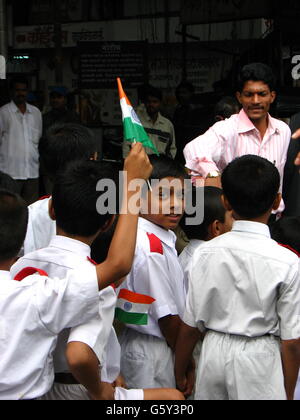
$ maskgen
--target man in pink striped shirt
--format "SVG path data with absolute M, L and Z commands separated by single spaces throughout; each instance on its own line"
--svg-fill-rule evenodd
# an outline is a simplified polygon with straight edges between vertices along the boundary
M 184 153 L 186 160 L 186 166 L 194 177 L 205 179 L 205 186 L 221 187 L 221 174 L 227 165 L 236 158 L 246 155 L 256 155 L 267 159 L 273 163 L 279 171 L 281 178 L 281 189 L 283 176 L 291 135 L 288 125 L 279 120 L 272 118 L 269 113 L 271 105 L 276 99 L 274 74 L 266 64 L 254 63 L 244 67 L 240 73 L 237 98 L 242 106 L 241 112 L 224 121 L 218 122 L 203 135 L 197 138 L 186 146 Z M 283 200 L 279 209 L 279 213 L 283 212 L 284 206 Z

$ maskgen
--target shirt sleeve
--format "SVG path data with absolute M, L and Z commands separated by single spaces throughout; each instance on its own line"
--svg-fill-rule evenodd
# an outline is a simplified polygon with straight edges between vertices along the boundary
M 200 176 L 206 178 L 209 173 L 213 171 L 219 171 L 217 164 L 220 160 L 223 152 L 223 146 L 224 140 L 216 130 L 214 125 L 206 133 L 199 137 L 194 140 L 186 146 L 184 150 L 184 154 L 186 161 L 186 167 L 192 171 L 192 175 L 196 176 Z
M 147 295 L 152 297 L 155 301 L 151 306 L 149 312 L 156 321 L 167 316 L 174 315 L 179 315 L 179 311 L 175 299 L 172 286 L 172 279 L 168 269 L 166 260 L 164 255 L 154 253 L 150 253 L 143 256 L 139 254 L 139 263 L 137 267 L 134 267 L 134 288 L 136 293 Z
M 279 297 L 277 304 L 277 310 L 280 322 L 280 334 L 282 340 L 294 340 L 300 338 L 300 275 L 298 269 L 289 285 L 283 285 L 280 290 Z
M 115 292 L 111 286 L 99 292 L 99 310 L 97 315 L 90 321 L 72 329 L 69 336 L 68 343 L 73 342 L 81 342 L 89 346 L 97 356 L 102 366 L 103 364 L 105 348 L 107 347 L 113 324 L 117 297 Z
M 35 286 L 35 302 L 39 316 L 41 321 L 48 330 L 54 334 L 59 334 L 64 328 L 71 328 L 89 321 L 98 314 L 99 306 L 99 294 L 96 269 L 92 267 L 89 269 L 72 271 L 63 279 L 50 279 L 46 277 L 32 276 L 37 280 Z M 24 286 L 28 280 L 24 279 Z

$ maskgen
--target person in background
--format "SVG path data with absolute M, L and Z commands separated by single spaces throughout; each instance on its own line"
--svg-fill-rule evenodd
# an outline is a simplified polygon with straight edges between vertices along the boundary
M 204 178 L 206 186 L 212 186 L 221 187 L 221 173 L 229 163 L 236 158 L 244 155 L 251 154 L 266 158 L 278 168 L 281 178 L 281 192 L 282 188 L 283 176 L 291 134 L 288 125 L 270 116 L 269 111 L 276 98 L 275 85 L 275 80 L 272 69 L 267 65 L 260 63 L 254 63 L 244 66 L 239 75 L 237 91 L 237 99 L 243 108 L 238 115 L 233 115 L 228 119 L 217 123 L 204 134 L 187 145 L 184 152 L 186 160 L 186 166 L 191 172 L 192 176 Z M 284 201 L 276 212 L 280 214 L 284 211 Z M 277 217 L 273 213 L 273 218 Z
M 38 199 L 39 191 L 39 154 L 38 147 L 40 139 L 42 135 L 42 116 L 40 111 L 35 107 L 26 102 L 28 91 L 28 80 L 22 76 L 12 79 L 10 86 L 12 101 L 0 109 L 0 170 L 8 174 L 18 182 L 19 193 L 29 205 Z
M 236 98 L 228 96 L 227 96 L 223 98 L 216 104 L 214 111 L 214 123 L 228 119 L 229 119 L 232 115 L 237 114 L 240 112 L 240 106 Z
M 147 87 L 145 95 L 145 111 L 142 107 L 140 114 L 138 113 L 141 122 L 156 148 L 160 154 L 165 155 L 174 159 L 177 153 L 174 127 L 171 121 L 161 115 L 162 98 L 162 92 L 154 87 Z M 130 150 L 131 144 L 127 142 L 124 142 L 123 147 L 123 154 L 124 158 L 127 156 Z M 153 150 L 146 148 L 146 152 L 150 155 L 154 153 Z
M 50 105 L 52 109 L 48 113 L 44 114 L 43 119 L 43 133 L 46 134 L 49 128 L 56 123 L 73 123 L 80 124 L 80 119 L 79 115 L 75 112 L 68 109 L 68 92 L 67 87 L 59 86 L 52 88 L 50 95 Z

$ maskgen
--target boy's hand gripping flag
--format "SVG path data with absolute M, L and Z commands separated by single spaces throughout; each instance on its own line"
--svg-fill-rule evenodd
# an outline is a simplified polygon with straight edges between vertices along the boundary
M 122 84 L 120 78 L 117 79 L 121 105 L 123 120 L 124 132 L 124 136 L 125 140 L 133 143 L 138 142 L 142 143 L 143 146 L 152 149 L 159 157 L 159 153 L 146 132 L 133 108 L 123 89 Z

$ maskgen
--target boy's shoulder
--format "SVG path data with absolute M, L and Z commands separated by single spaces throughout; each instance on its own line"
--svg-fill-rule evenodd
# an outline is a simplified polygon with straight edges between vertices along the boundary
M 136 246 L 137 252 L 143 253 L 147 255 L 149 254 L 153 254 L 164 255 L 164 249 L 162 240 L 154 233 L 149 229 L 149 231 L 148 232 L 142 229 L 138 229 L 137 244 L 137 248 Z

